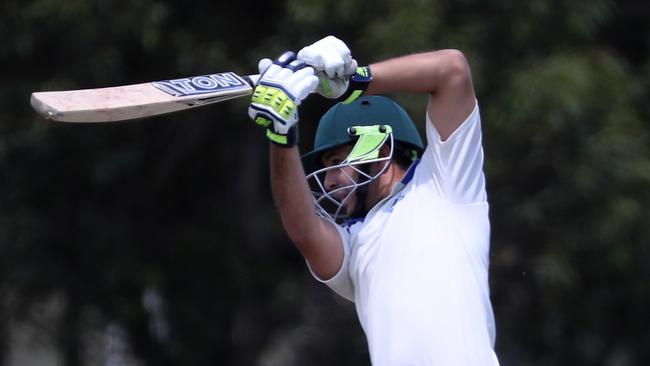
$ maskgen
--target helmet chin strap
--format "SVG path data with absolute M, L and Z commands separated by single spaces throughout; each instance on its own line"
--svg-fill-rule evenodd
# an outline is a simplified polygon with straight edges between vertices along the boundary
M 370 184 L 370 180 L 367 184 L 363 184 L 365 185 L 358 186 L 355 192 L 356 196 L 356 201 L 355 206 L 352 212 L 349 216 L 352 218 L 360 218 L 365 217 L 369 210 L 366 206 L 367 197 L 368 191 L 368 184 Z M 359 168 L 367 173 L 369 173 L 369 168 L 366 164 L 362 167 Z

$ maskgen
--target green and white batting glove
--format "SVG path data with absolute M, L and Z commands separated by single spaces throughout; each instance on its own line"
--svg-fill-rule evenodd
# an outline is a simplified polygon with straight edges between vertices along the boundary
M 297 57 L 300 60 L 304 61 L 310 66 L 314 68 L 319 79 L 318 93 L 328 98 L 337 99 L 345 103 L 349 103 L 361 96 L 366 89 L 372 78 L 368 67 L 357 67 L 357 62 L 352 58 L 351 53 L 347 45 L 339 39 L 333 36 L 328 36 L 300 50 Z
M 296 59 L 294 52 L 286 52 L 274 61 L 264 59 L 260 61 L 259 66 L 261 77 L 254 91 L 248 113 L 252 120 L 259 125 L 267 129 L 267 138 L 277 145 L 285 147 L 294 147 L 298 141 L 298 137 L 296 125 L 298 121 L 298 106 L 309 94 L 315 91 L 318 84 L 318 79 L 314 73 L 314 69 L 310 67 L 304 62 Z

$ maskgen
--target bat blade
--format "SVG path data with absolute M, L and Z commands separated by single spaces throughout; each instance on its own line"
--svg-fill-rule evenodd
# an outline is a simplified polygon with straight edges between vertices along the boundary
M 110 122 L 144 118 L 211 104 L 234 98 L 250 95 L 258 79 L 259 75 L 240 76 L 232 72 L 227 72 L 187 78 L 168 80 L 121 86 L 92 89 L 38 92 L 32 93 L 31 105 L 38 113 L 48 119 L 60 122 Z

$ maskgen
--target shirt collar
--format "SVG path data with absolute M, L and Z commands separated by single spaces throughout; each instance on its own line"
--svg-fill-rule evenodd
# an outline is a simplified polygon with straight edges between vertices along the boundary
M 415 170 L 420 161 L 421 160 L 417 159 L 411 165 L 408 169 L 401 181 L 396 183 L 388 197 L 391 197 L 405 187 L 412 179 L 414 175 Z
M 409 183 L 413 177 L 415 169 L 420 162 L 420 159 L 416 159 L 411 165 L 408 169 L 405 175 L 401 181 L 401 184 L 405 185 Z
M 401 181 L 396 183 L 389 195 L 375 205 L 368 213 L 377 207 L 381 206 L 385 202 L 406 186 L 413 178 L 416 167 L 420 163 L 420 159 L 416 159 L 411 165 L 408 169 Z M 345 227 L 349 227 L 358 222 L 364 222 L 365 217 L 355 218 L 350 218 L 343 220 L 341 224 Z

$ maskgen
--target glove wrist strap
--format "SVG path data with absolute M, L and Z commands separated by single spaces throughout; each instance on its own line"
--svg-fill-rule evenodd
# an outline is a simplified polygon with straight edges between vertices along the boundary
M 287 134 L 279 134 L 275 132 L 270 129 L 267 129 L 266 135 L 269 140 L 276 145 L 282 147 L 286 148 L 290 148 L 296 146 L 298 142 L 298 136 L 297 127 L 293 126 L 288 130 Z
M 355 74 L 351 76 L 349 82 L 349 86 L 345 93 L 337 100 L 343 104 L 348 104 L 359 98 L 366 90 L 368 86 L 372 80 L 372 75 L 369 66 L 364 66 L 362 67 L 358 67 Z

